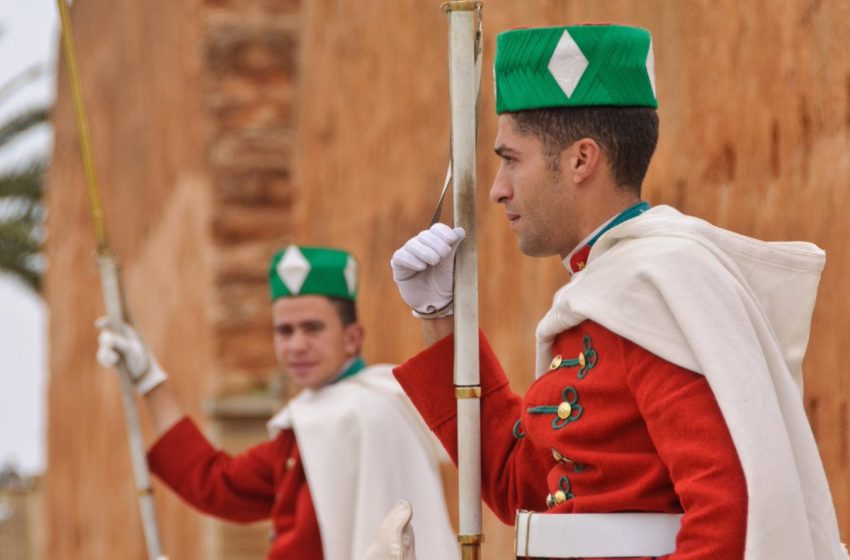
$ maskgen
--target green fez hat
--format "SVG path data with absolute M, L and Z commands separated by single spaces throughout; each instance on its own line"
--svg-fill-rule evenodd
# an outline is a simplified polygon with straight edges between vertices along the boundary
M 613 106 L 633 106 L 658 107 L 655 90 L 654 63 L 651 35 L 647 30 L 635 27 L 593 24 L 576 26 L 518 29 L 498 34 L 494 71 L 495 77 L 497 113 L 556 107 Z
M 272 300 L 287 297 L 307 295 L 320 295 L 354 301 L 356 296 L 357 282 L 357 263 L 355 258 L 345 251 L 329 248 L 290 245 L 285 249 L 278 252 L 272 258 L 269 269 L 269 281 Z

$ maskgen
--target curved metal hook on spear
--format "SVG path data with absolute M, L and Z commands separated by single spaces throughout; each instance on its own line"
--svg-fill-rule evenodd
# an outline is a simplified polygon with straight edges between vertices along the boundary
M 476 148 L 481 66 L 481 20 L 482 2 L 452 0 L 441 5 L 449 18 L 449 65 L 451 108 L 451 166 L 445 182 L 453 181 L 454 224 L 464 228 L 467 233 L 456 254 L 455 260 L 454 311 L 455 324 L 454 381 L 457 400 L 459 496 L 459 532 L 462 560 L 480 559 L 480 545 L 483 540 L 481 515 L 480 384 L 478 330 L 478 298 L 476 224 Z
M 77 131 L 79 139 L 88 195 L 90 201 L 97 247 L 97 262 L 105 306 L 108 319 L 115 324 L 130 322 L 125 303 L 118 264 L 114 254 L 108 245 L 107 231 L 94 163 L 87 117 L 77 67 L 75 50 L 68 7 L 65 0 L 56 0 L 60 17 L 63 49 L 66 63 Z M 149 560 L 166 560 L 161 549 L 152 491 L 133 384 L 126 366 L 123 361 L 117 365 L 121 387 L 122 399 L 135 483 L 138 493 L 139 504 Z

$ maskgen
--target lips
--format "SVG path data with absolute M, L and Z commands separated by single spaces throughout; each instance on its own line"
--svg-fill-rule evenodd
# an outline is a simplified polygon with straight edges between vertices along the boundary
M 288 366 L 290 373 L 294 375 L 302 375 L 308 372 L 316 366 L 316 364 L 311 362 L 301 362 L 297 363 L 290 363 Z
M 512 227 L 517 223 L 520 218 L 520 215 L 515 213 L 510 212 L 506 212 L 506 216 L 509 222 Z

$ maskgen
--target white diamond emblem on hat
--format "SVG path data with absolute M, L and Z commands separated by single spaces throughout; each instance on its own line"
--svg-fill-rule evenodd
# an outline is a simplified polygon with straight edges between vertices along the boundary
M 286 249 L 283 257 L 278 264 L 276 269 L 277 273 L 289 291 L 294 295 L 298 295 L 311 269 L 310 263 L 296 246 L 292 245 Z
M 655 73 L 655 66 L 654 53 L 652 41 L 650 38 L 650 43 L 646 61 L 646 68 L 650 82 L 653 94 L 657 98 L 656 88 Z
M 568 31 L 565 29 L 554 51 L 547 67 L 553 77 L 567 97 L 571 97 L 589 64 L 589 63 Z
M 357 266 L 356 261 L 350 256 L 349 256 L 343 272 L 349 293 L 353 297 L 355 294 L 356 288 Z

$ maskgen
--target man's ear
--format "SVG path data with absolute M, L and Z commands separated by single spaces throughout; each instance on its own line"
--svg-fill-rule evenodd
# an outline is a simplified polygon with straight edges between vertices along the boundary
M 599 165 L 602 156 L 600 147 L 596 141 L 590 138 L 583 138 L 573 143 L 569 148 L 562 153 L 562 169 L 566 162 L 566 167 L 565 171 L 570 174 L 574 184 L 580 184 L 595 174 Z
M 344 327 L 344 338 L 345 352 L 347 356 L 352 357 L 359 355 L 362 349 L 365 335 L 365 329 L 358 323 L 352 323 Z

